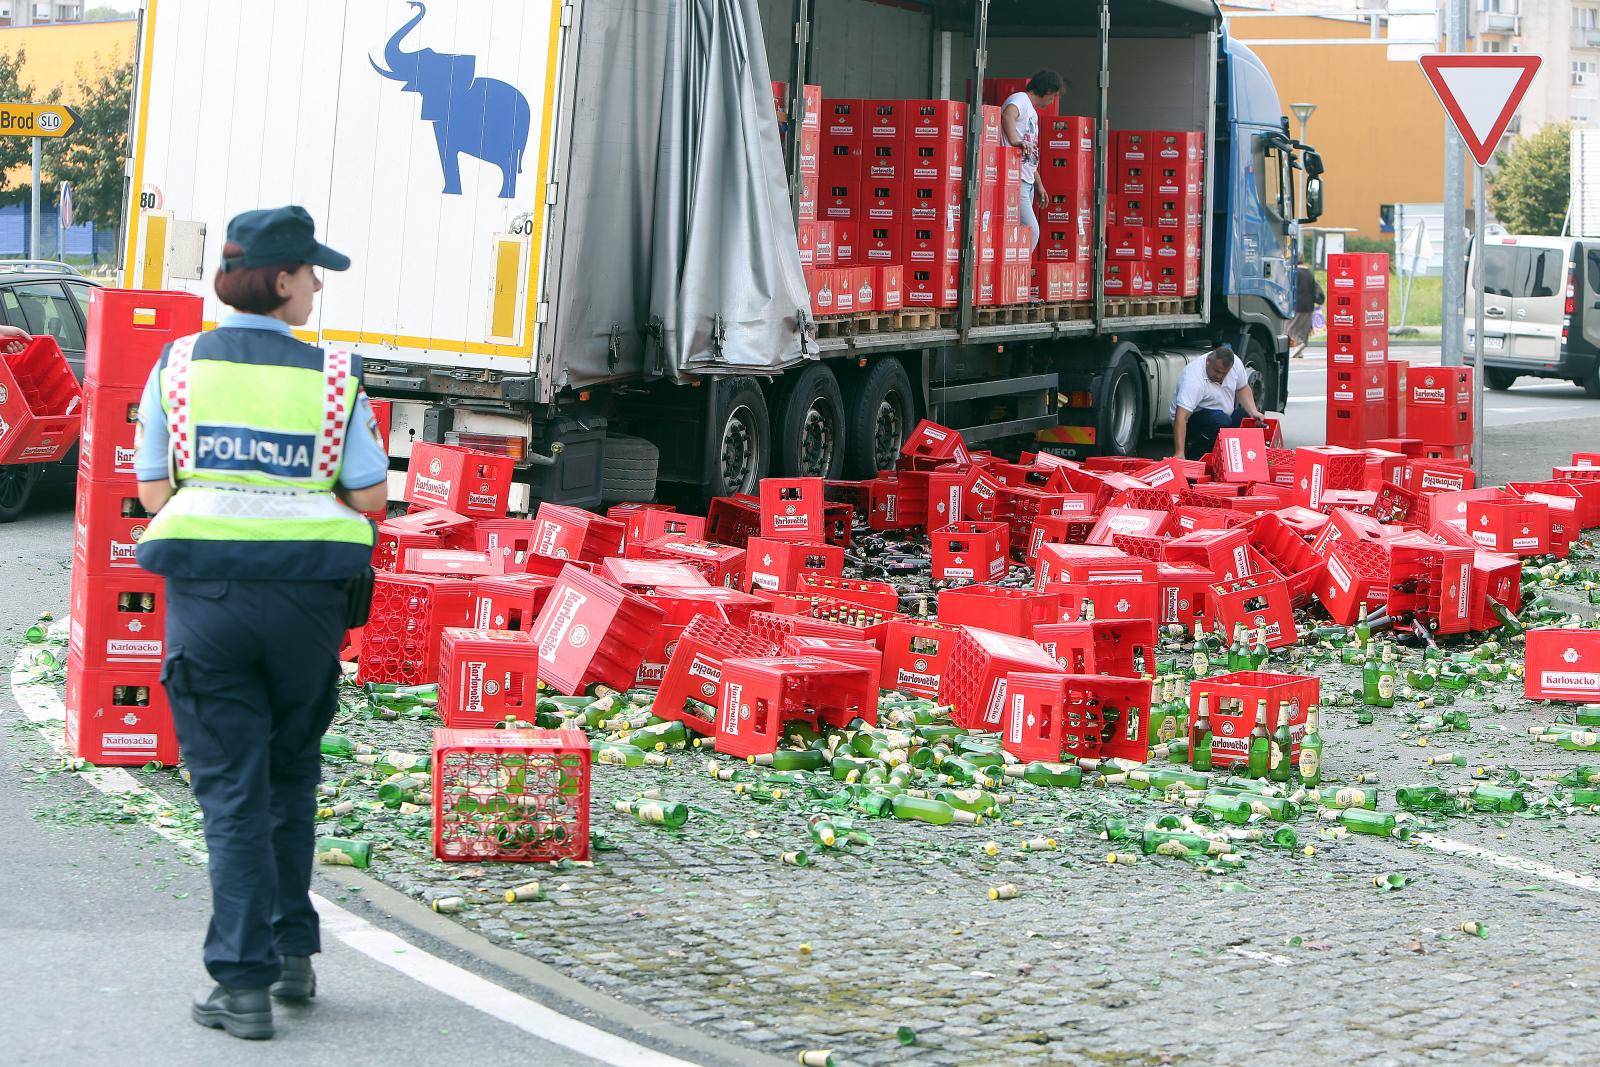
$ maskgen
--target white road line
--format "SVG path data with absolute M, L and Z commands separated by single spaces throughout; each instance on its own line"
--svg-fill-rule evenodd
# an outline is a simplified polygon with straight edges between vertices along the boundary
M 314 893 L 312 897 L 324 930 L 353 950 L 467 1006 L 506 1023 L 534 1037 L 616 1067 L 696 1067 L 693 1063 L 642 1046 L 570 1017 L 431 954 Z M 69 756 L 63 735 L 64 705 L 54 686 L 30 682 L 32 652 L 25 648 L 19 653 L 9 672 L 13 697 L 44 738 L 60 755 Z M 166 801 L 140 784 L 122 767 L 89 769 L 78 776 L 105 794 L 162 806 Z M 147 821 L 146 826 L 181 848 L 204 856 L 195 843 L 160 823 Z
M 1506 854 L 1465 842 L 1428 833 L 1418 833 L 1411 838 L 1413 842 L 1443 853 L 1476 858 L 1504 868 L 1593 893 L 1600 893 L 1600 878 L 1567 870 L 1523 857 Z

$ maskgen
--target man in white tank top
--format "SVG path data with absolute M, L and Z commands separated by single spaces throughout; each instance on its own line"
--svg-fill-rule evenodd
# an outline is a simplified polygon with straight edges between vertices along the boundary
M 1031 232 L 1032 238 L 1030 248 L 1036 248 L 1042 231 L 1034 205 L 1036 196 L 1041 203 L 1048 203 L 1048 195 L 1039 178 L 1039 108 L 1053 105 L 1059 97 L 1063 84 L 1061 76 L 1052 70 L 1041 70 L 1031 77 L 1024 91 L 1012 94 L 1002 105 L 1001 125 L 1005 145 L 1021 147 L 1021 219 Z

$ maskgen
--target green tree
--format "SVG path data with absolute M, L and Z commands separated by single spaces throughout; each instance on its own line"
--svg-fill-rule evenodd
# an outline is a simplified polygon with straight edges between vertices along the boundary
M 31 83 L 24 83 L 21 79 L 21 69 L 25 60 L 25 50 L 19 47 L 14 53 L 0 52 L 0 101 L 32 101 L 34 89 Z M 29 166 L 31 158 L 31 140 L 25 137 L 0 137 L 0 191 L 21 186 L 11 184 L 8 177 L 16 168 Z
M 63 98 L 77 111 L 81 124 L 67 137 L 48 144 L 43 164 L 48 189 L 57 188 L 62 180 L 72 183 L 75 217 L 78 222 L 92 221 L 99 228 L 116 230 L 122 215 L 124 204 L 124 166 L 128 149 L 127 130 L 133 78 L 132 61 L 114 61 L 91 72 L 79 67 L 76 83 Z
M 1488 190 L 1488 198 L 1496 219 L 1513 234 L 1554 235 L 1560 232 L 1569 202 L 1570 126 L 1551 124 L 1543 127 L 1532 135 L 1518 139 L 1497 154 L 1498 167 Z
M 131 12 L 110 6 L 101 5 L 87 9 L 82 17 L 82 22 L 95 22 L 121 20 L 132 18 Z

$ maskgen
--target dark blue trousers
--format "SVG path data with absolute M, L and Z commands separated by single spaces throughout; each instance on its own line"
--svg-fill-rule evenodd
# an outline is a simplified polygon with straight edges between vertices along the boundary
M 1236 406 L 1230 414 L 1211 408 L 1199 408 L 1191 413 L 1188 420 L 1184 455 L 1190 459 L 1199 459 L 1210 453 L 1214 449 L 1220 429 L 1238 427 L 1247 416 L 1243 408 Z
M 336 711 L 339 649 L 344 630 L 345 596 L 340 583 L 170 579 L 167 583 L 167 654 L 162 674 L 182 752 L 204 820 L 214 910 L 204 945 L 204 963 L 215 980 L 232 988 L 264 988 L 280 976 L 282 955 L 312 955 L 320 950 L 318 919 L 309 897 L 315 834 L 316 788 L 320 779 L 320 739 Z

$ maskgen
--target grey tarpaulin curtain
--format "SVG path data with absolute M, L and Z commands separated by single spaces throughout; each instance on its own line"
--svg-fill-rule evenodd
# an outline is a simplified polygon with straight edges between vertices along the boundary
M 797 313 L 810 305 L 800 261 L 756 0 L 671 0 L 656 176 L 650 314 L 665 325 L 667 355 L 675 376 L 718 368 L 771 369 L 801 360 Z M 713 335 L 715 316 L 722 316 L 720 345 Z
M 578 388 L 609 379 L 638 375 L 678 378 L 710 370 L 778 368 L 800 359 L 797 310 L 810 306 L 793 225 L 756 0 L 585 0 L 578 8 L 577 42 L 563 114 L 562 206 L 557 211 L 552 313 L 544 343 L 552 352 L 556 386 Z M 712 319 L 720 313 L 725 323 L 720 361 L 712 361 Z M 663 326 L 658 341 L 649 329 L 653 317 Z

